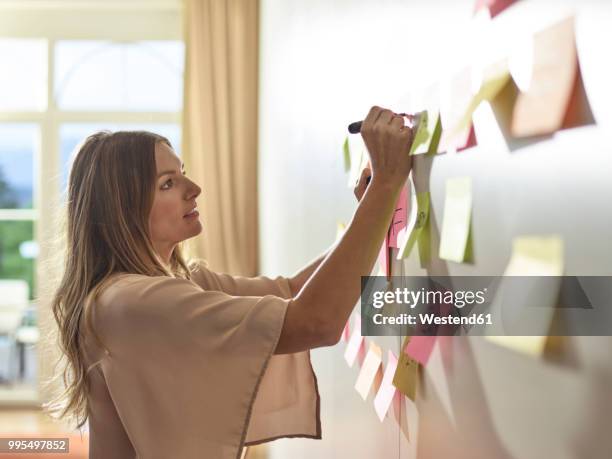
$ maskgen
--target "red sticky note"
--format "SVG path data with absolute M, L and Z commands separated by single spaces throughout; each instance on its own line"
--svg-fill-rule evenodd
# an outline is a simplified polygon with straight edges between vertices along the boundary
M 510 6 L 518 0 L 477 0 L 474 11 L 477 12 L 486 7 L 489 11 L 492 19 Z
M 393 247 L 398 248 L 398 235 L 402 229 L 406 228 L 408 216 L 408 198 L 409 190 L 406 183 L 401 190 L 395 206 L 394 214 L 388 233 L 388 247 Z
M 412 336 L 404 350 L 407 355 L 421 364 L 426 365 L 432 352 L 436 340 L 436 336 Z

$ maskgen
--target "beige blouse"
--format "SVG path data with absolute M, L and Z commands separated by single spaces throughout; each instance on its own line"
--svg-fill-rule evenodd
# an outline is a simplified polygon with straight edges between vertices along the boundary
M 284 437 L 321 438 L 320 399 L 309 351 L 291 354 L 273 355 L 282 327 L 291 292 L 286 277 L 239 277 L 211 272 L 202 260 L 197 260 L 192 269 L 192 281 L 172 277 L 120 274 L 111 279 L 102 292 L 94 308 L 94 326 L 111 353 L 105 354 L 90 336 L 84 338 L 88 365 L 101 357 L 101 363 L 92 370 L 89 404 L 90 458 L 192 459 L 239 458 L 243 447 Z

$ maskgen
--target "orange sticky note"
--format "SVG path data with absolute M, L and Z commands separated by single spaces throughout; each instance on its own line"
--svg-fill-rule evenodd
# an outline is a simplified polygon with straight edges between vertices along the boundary
M 534 35 L 531 78 L 526 89 L 519 93 L 513 110 L 511 131 L 512 137 L 519 138 L 551 134 L 559 130 L 592 123 L 593 118 L 581 78 L 575 41 L 574 17 L 570 17 Z

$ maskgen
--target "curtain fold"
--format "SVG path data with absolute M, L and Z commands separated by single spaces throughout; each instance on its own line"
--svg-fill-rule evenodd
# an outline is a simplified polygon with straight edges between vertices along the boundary
M 259 0 L 184 0 L 185 68 L 182 156 L 189 176 L 202 187 L 202 193 L 197 199 L 203 230 L 201 234 L 187 243 L 189 255 L 207 259 L 212 270 L 254 277 L 258 272 L 257 169 L 258 67 Z

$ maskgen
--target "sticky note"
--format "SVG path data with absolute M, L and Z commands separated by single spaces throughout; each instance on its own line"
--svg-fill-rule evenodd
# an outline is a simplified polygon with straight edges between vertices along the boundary
M 462 150 L 476 145 L 476 139 L 474 129 L 471 121 L 468 126 L 463 128 L 458 127 L 472 100 L 472 95 L 471 86 L 472 82 L 471 67 L 466 67 L 457 73 L 444 80 L 441 87 L 440 107 L 441 135 L 438 151 L 445 151 Z
M 395 374 L 393 378 L 393 385 L 404 395 L 414 401 L 416 397 L 416 390 L 418 382 L 419 363 L 403 351 L 406 347 L 410 340 L 410 337 L 406 337 L 402 345 L 402 351 L 400 354 Z
M 461 177 L 446 180 L 446 188 L 443 221 L 439 253 L 440 258 L 460 263 L 464 261 L 467 247 L 471 221 L 472 197 L 472 183 L 470 177 Z
M 503 276 L 563 276 L 564 266 L 563 241 L 559 235 L 551 235 L 547 236 L 522 236 L 514 238 L 511 258 Z M 547 344 L 548 336 L 488 336 L 484 338 L 496 344 L 533 357 L 541 356 Z
M 495 17 L 518 0 L 477 0 L 475 6 L 474 12 L 477 12 L 485 8 L 488 9 L 491 18 Z
M 484 336 L 488 341 L 498 345 L 536 358 L 541 356 L 546 345 L 547 336 Z
M 409 187 L 406 183 L 401 190 L 396 203 L 393 217 L 389 228 L 387 241 L 388 247 L 398 248 L 398 234 L 407 226 L 408 218 L 409 196 Z
M 398 365 L 398 360 L 394 353 L 389 350 L 388 353 L 387 363 L 385 369 L 384 374 L 380 388 L 374 400 L 374 404 L 375 410 L 381 422 L 383 421 L 386 415 L 396 393 L 396 389 L 392 382 Z
M 577 76 L 579 72 L 578 57 L 575 42 L 574 18 L 570 17 L 534 35 L 531 68 L 531 78 L 528 89 L 519 93 L 513 110 L 511 132 L 512 136 L 518 138 L 541 135 L 550 134 L 564 127 L 564 123 L 569 109 L 577 111 L 577 107 L 570 107 L 570 101 L 579 84 Z M 572 124 L 576 125 L 587 124 L 589 120 L 582 122 L 578 119 Z
M 438 152 L 438 147 L 441 133 L 440 112 L 440 85 L 436 83 L 417 93 L 417 99 L 414 103 L 421 111 L 421 118 L 410 150 L 410 154 L 434 154 Z
M 408 228 L 403 233 L 403 237 L 400 241 L 397 259 L 400 260 L 408 257 L 415 243 L 421 235 L 423 230 L 427 225 L 429 217 L 430 196 L 429 192 L 423 192 L 421 193 L 417 193 L 416 198 L 417 204 L 416 208 L 411 209 L 411 214 Z
M 391 274 L 391 269 L 389 252 L 388 239 L 388 234 L 387 234 L 379 252 L 377 260 L 377 264 L 379 268 L 377 275 L 381 276 L 385 276 L 389 278 Z
M 382 362 L 382 350 L 377 344 L 371 341 L 369 345 L 369 348 L 357 380 L 355 386 L 355 388 L 360 395 L 364 400 L 367 398 L 368 394 L 376 379 Z
M 436 341 L 436 336 L 413 336 L 403 350 L 404 353 L 424 366 L 426 365 L 431 354 Z
M 350 315 L 349 318 L 346 323 L 342 333 L 342 339 L 344 342 L 348 342 L 350 338 Z
M 562 276 L 564 267 L 563 239 L 558 235 L 549 235 L 547 236 L 522 236 L 514 238 L 512 253 L 509 263 L 504 273 L 505 276 Z
M 489 66 L 482 71 L 480 88 L 478 92 L 474 95 L 461 119 L 457 125 L 451 128 L 455 134 L 466 131 L 472 123 L 472 116 L 474 112 L 483 101 L 492 102 L 505 86 L 512 80 L 507 60 L 506 59 Z
M 361 333 L 361 318 L 358 314 L 357 316 L 355 316 L 354 328 L 351 336 L 348 343 L 344 356 L 347 363 L 350 367 L 352 367 L 362 346 L 364 339 Z
M 351 162 L 350 149 L 348 136 L 347 136 L 344 141 L 343 148 L 344 166 L 345 172 L 349 172 L 351 168 Z

